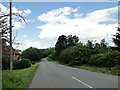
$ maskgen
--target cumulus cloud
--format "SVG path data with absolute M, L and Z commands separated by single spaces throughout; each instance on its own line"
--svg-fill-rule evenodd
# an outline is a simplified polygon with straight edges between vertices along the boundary
M 78 9 L 79 8 L 74 9 L 70 7 L 66 7 L 62 8 L 58 8 L 60 9 L 50 11 L 45 14 L 44 12 L 42 15 L 38 16 L 38 20 L 39 20 L 46 23 L 54 23 L 52 24 L 59 23 L 64 23 L 67 21 L 65 20 L 69 18 L 68 17 L 72 12 L 76 12 Z
M 26 48 L 32 47 L 37 48 L 41 48 L 41 45 L 39 41 L 35 41 L 25 40 L 26 46 Z
M 74 17 L 80 17 L 84 14 L 80 14 L 76 13 L 75 15 L 74 13 Z
M 84 41 L 87 40 L 100 40 L 104 38 L 106 38 L 108 42 L 110 42 L 113 34 L 115 34 L 117 25 L 117 19 L 116 19 L 110 16 L 116 14 L 117 14 L 118 7 L 115 7 L 101 10 L 97 10 L 92 12 L 85 15 L 83 13 L 79 13 L 77 12 L 79 8 L 74 8 L 76 9 L 69 7 L 63 7 L 65 8 L 60 8 L 55 10 L 49 11 L 48 12 L 43 14 L 39 16 L 38 15 L 38 20 L 45 23 L 45 24 L 36 27 L 42 30 L 40 33 L 39 38 L 41 39 L 48 40 L 52 40 L 56 38 L 61 35 L 68 35 L 70 34 L 79 36 L 80 40 Z M 74 18 L 70 18 L 70 15 L 74 14 Z M 108 22 L 114 22 L 110 24 Z M 83 16 L 85 17 L 80 17 Z
M 27 15 L 31 14 L 31 10 L 29 9 L 25 10 L 24 11 L 23 16 L 27 16 Z
M 42 49 L 50 47 L 50 45 L 46 43 L 43 43 L 42 41 L 42 43 L 38 41 L 25 40 L 26 46 L 26 48 L 32 47 L 40 49 Z

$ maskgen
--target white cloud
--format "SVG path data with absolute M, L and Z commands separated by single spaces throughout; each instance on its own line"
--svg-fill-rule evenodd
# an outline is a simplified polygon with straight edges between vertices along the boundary
M 13 29 L 14 30 L 16 30 L 24 27 L 24 23 L 22 23 L 18 21 L 13 20 L 12 25 L 14 26 Z
M 26 46 L 26 48 L 32 47 L 40 49 L 42 49 L 50 47 L 50 45 L 46 43 L 37 41 L 25 40 Z
M 23 35 L 23 38 L 26 38 L 27 36 L 28 35 Z
M 46 23 L 54 23 L 52 24 L 57 23 L 65 23 L 68 18 L 68 14 L 69 16 L 72 12 L 76 12 L 77 11 L 79 7 L 75 9 L 74 9 L 70 7 L 65 7 L 63 8 L 58 8 L 60 9 L 50 11 L 45 14 L 45 13 L 39 16 L 38 15 L 38 20 L 39 20 Z
M 76 13 L 75 15 L 74 13 L 74 17 L 80 17 L 84 14 L 80 14 Z
M 77 8 L 71 11 L 76 12 L 77 12 L 80 7 Z
M 56 10 L 53 10 L 43 14 L 38 17 L 38 20 L 45 23 L 44 25 L 38 26 L 36 27 L 42 30 L 39 35 L 40 39 L 47 40 L 52 40 L 56 38 L 61 35 L 68 35 L 70 34 L 79 36 L 80 40 L 84 41 L 87 40 L 100 40 L 104 38 L 106 38 L 108 42 L 111 42 L 111 38 L 114 33 L 115 35 L 117 24 L 117 20 L 112 17 L 111 18 L 111 14 L 117 14 L 118 7 L 115 7 L 101 10 L 97 10 L 87 14 L 86 17 L 84 14 L 84 17 L 79 17 L 83 15 L 82 13 L 78 13 L 78 8 L 74 9 L 70 7 L 63 7 L 65 8 L 60 8 Z M 68 16 L 72 15 L 73 11 L 75 12 L 74 16 L 76 17 L 72 19 Z M 113 22 L 113 24 L 109 24 L 104 22 Z M 102 23 L 104 24 L 99 24 Z M 78 17 L 80 18 L 77 18 Z
M 12 13 L 19 13 L 21 16 L 22 12 L 23 11 L 19 11 L 19 9 L 15 7 L 12 8 Z
M 24 11 L 23 16 L 27 16 L 27 15 L 31 14 L 31 10 L 29 9 L 25 10 Z
M 26 48 L 33 47 L 37 48 L 41 48 L 41 45 L 39 41 L 35 41 L 25 40 L 26 46 Z
M 5 14 L 7 12 L 7 8 L 1 4 L 0 5 L 0 10 L 1 14 L 0 15 L 3 14 Z
M 25 21 L 28 23 L 29 22 L 34 23 L 36 21 L 33 19 L 29 19 Z

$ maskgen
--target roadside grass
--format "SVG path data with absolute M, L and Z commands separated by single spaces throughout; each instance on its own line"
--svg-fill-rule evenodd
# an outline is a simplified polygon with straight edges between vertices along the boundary
M 118 67 L 104 68 L 106 67 L 99 67 L 86 65 L 83 65 L 79 66 L 74 66 L 72 67 L 79 68 L 89 70 L 93 72 L 99 72 L 113 75 L 118 75 L 119 74 L 119 70 Z
M 61 62 L 57 61 L 56 61 L 49 58 L 47 58 L 47 60 L 52 62 L 59 63 Z
M 13 70 L 13 74 L 11 75 L 10 76 L 10 71 L 8 70 L 3 70 L 2 73 L 2 86 L 3 90 L 5 90 L 7 88 L 16 88 L 16 90 L 19 88 L 25 88 L 28 83 L 29 83 L 32 76 L 36 70 L 39 64 L 37 63 L 33 65 L 31 65 L 31 67 L 23 69 Z
M 119 75 L 120 73 L 119 67 L 110 67 L 112 68 L 99 67 L 86 65 L 80 65 L 82 66 L 75 65 L 71 66 L 68 64 L 64 64 L 58 61 L 51 60 L 49 57 L 47 60 L 52 62 L 59 63 L 63 65 L 69 66 L 70 67 L 83 69 L 88 70 L 93 72 L 97 72 L 109 74 L 114 75 Z

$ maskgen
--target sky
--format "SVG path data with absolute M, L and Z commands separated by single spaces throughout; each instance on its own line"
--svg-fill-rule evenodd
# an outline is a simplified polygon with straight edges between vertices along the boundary
M 70 34 L 79 36 L 80 42 L 86 43 L 88 41 L 86 40 L 91 40 L 99 42 L 104 38 L 109 45 L 114 46 L 114 42 L 113 44 L 112 39 L 113 36 L 116 32 L 118 25 L 118 3 L 116 2 L 13 2 L 13 12 L 17 12 L 20 14 L 26 19 L 27 23 L 22 23 L 22 25 L 19 21 L 15 21 L 16 19 L 13 20 L 13 25 L 16 25 L 13 29 L 13 35 L 16 36 L 16 42 L 18 42 L 21 44 L 17 47 L 17 45 L 13 45 L 15 49 L 16 47 L 21 50 L 25 50 L 26 48 L 33 47 L 41 49 L 45 48 L 54 47 L 58 37 L 61 35 L 70 35 Z M 2 2 L 1 1 L 0 6 L 2 12 L 8 12 L 9 8 L 9 3 L 7 2 Z

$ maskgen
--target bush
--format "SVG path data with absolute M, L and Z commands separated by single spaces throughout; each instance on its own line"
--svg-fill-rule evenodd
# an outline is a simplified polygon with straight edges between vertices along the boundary
M 23 69 L 31 66 L 31 63 L 29 59 L 22 59 L 24 60 L 20 60 L 19 65 L 19 69 Z
M 42 56 L 42 54 L 40 50 L 39 49 L 30 47 L 30 48 L 27 49 L 23 51 L 22 56 L 21 54 L 22 58 L 22 59 L 27 58 L 31 61 L 37 61 L 41 60 Z
M 106 52 L 102 54 L 98 54 L 92 55 L 89 61 L 89 64 L 92 65 L 98 66 L 101 67 L 99 66 L 108 67 L 113 67 L 119 64 L 117 63 L 120 62 L 120 52 L 116 51 L 108 51 L 110 52 Z
M 80 44 L 75 45 L 77 46 L 71 47 L 70 47 L 64 50 L 60 53 L 59 57 L 58 57 L 61 62 L 65 64 L 69 64 L 70 66 L 75 65 L 80 65 L 88 63 L 89 59 L 91 55 L 92 53 L 93 55 L 93 51 L 91 49 L 87 48 L 80 43 Z
M 98 66 L 105 66 L 103 65 L 104 63 L 103 59 L 102 59 L 104 55 L 102 54 L 94 54 L 96 55 L 92 55 L 88 63 L 88 64 Z
M 33 64 L 35 64 L 35 61 L 30 62 Z
M 5 70 L 10 68 L 10 58 L 6 56 L 3 56 L 2 59 L 2 69 L 6 69 Z
M 51 54 L 54 54 L 55 50 L 54 48 L 50 48 L 46 49 L 41 49 L 42 54 L 42 58 L 46 58 L 47 57 Z
M 14 60 L 13 65 L 14 69 L 23 69 L 31 66 L 31 63 L 29 59 L 23 59 L 19 61 L 18 60 Z
M 13 69 L 19 69 L 19 65 L 20 61 L 18 60 L 13 60 Z

